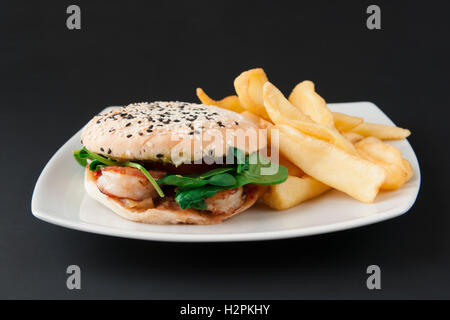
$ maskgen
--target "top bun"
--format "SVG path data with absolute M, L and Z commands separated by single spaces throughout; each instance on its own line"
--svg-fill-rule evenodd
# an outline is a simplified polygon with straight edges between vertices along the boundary
M 237 147 L 247 153 L 251 153 L 266 147 L 266 139 L 258 139 L 258 127 L 252 121 L 237 113 L 217 107 L 183 102 L 153 102 L 131 104 L 126 107 L 116 108 L 95 116 L 84 128 L 81 135 L 82 143 L 88 150 L 114 159 L 125 160 L 158 161 L 179 165 L 186 162 L 202 159 L 206 156 L 219 157 L 225 156 L 229 147 Z M 243 144 L 239 138 L 244 136 L 247 142 Z M 256 136 L 256 141 L 248 138 Z

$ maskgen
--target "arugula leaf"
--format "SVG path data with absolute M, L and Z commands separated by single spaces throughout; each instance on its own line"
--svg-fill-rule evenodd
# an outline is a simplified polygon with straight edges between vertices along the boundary
M 194 178 L 186 176 L 176 175 L 168 175 L 158 180 L 158 184 L 161 185 L 168 185 L 181 187 L 186 188 L 191 188 L 200 187 L 208 183 L 208 180 L 203 180 L 198 178 Z
M 89 165 L 89 170 L 93 171 L 97 171 L 100 170 L 101 167 L 105 167 L 105 165 L 101 162 L 97 160 L 93 160 Z
M 220 186 L 231 186 L 235 184 L 236 180 L 232 174 L 226 173 L 220 173 L 210 177 L 209 179 L 204 178 L 201 176 L 198 178 L 194 178 L 189 176 L 173 175 L 169 175 L 162 178 L 158 180 L 158 185 L 168 185 L 175 186 L 183 188 L 194 188 L 203 186 L 207 184 L 215 185 Z
M 190 175 L 190 176 L 195 177 L 197 177 L 201 179 L 205 179 L 215 175 L 231 171 L 235 170 L 234 169 L 233 167 L 220 167 L 222 168 L 218 168 L 208 171 L 209 172 L 194 175 Z
M 258 154 L 254 154 L 254 158 L 249 160 L 248 168 L 242 172 L 239 182 L 244 184 L 253 183 L 261 185 L 265 185 L 278 184 L 284 182 L 288 176 L 288 172 L 286 168 L 282 165 L 278 165 L 278 170 L 276 174 L 270 175 L 262 175 L 261 170 L 263 168 L 270 167 L 271 163 L 270 162 L 262 163 L 261 159 Z
M 180 205 L 181 209 L 194 208 L 200 210 L 206 210 L 206 204 L 204 199 L 216 195 L 220 191 L 224 189 L 220 186 L 206 185 L 201 187 L 193 189 L 184 189 L 178 191 L 175 197 L 175 201 Z
M 85 166 L 87 162 L 86 159 L 96 160 L 108 166 L 111 166 L 118 165 L 117 161 L 104 157 L 95 153 L 91 152 L 84 147 L 82 149 L 74 151 L 74 156 L 77 161 L 80 165 Z
M 87 163 L 86 157 L 84 157 L 81 153 L 82 150 L 76 150 L 72 152 L 75 159 L 81 166 L 86 167 Z
M 223 173 L 221 174 L 220 174 L 213 176 L 209 179 L 207 181 L 208 184 L 217 186 L 230 187 L 235 185 L 236 183 L 236 178 L 232 175 L 228 173 Z

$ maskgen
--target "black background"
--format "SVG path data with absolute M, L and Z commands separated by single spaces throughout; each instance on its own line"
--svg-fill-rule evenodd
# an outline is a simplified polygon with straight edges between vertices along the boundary
M 382 12 L 382 30 L 370 31 L 366 27 L 368 1 L 192 1 L 170 1 L 76 1 L 82 12 L 82 30 L 70 32 L 66 27 L 66 8 L 73 2 L 2 1 L 0 13 L 0 135 L 3 147 L 0 192 L 0 298 L 174 298 L 179 299 L 252 298 L 256 299 L 343 298 L 450 298 L 450 250 L 448 185 L 449 177 L 448 125 L 449 91 L 449 1 L 376 1 Z M 104 106 L 150 100 L 175 100 L 196 101 L 195 88 L 200 86 L 216 99 L 233 93 L 233 79 L 243 70 L 263 66 L 271 81 L 286 93 L 300 80 L 315 80 L 319 92 L 328 102 L 372 101 L 399 125 L 409 128 L 413 133 L 409 139 L 418 157 L 422 174 L 422 186 L 416 203 L 407 215 L 374 225 L 336 233 L 303 238 L 265 242 L 193 244 L 150 242 L 109 237 L 69 230 L 39 221 L 31 215 L 30 204 L 32 190 L 40 172 L 53 153 L 77 130 Z M 82 269 L 82 291 L 66 290 L 66 266 L 77 263 Z M 382 272 L 382 291 L 369 291 L 366 287 L 366 267 L 372 264 L 380 265 Z

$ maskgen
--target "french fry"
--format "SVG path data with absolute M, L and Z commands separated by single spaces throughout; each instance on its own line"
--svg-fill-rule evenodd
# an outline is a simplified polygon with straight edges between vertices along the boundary
M 352 143 L 354 144 L 364 139 L 364 136 L 361 135 L 353 132 L 343 132 L 342 135 L 348 140 Z
M 351 130 L 353 132 L 357 133 L 366 137 L 371 137 L 369 136 L 375 137 L 382 140 L 398 140 L 406 138 L 411 134 L 410 130 L 388 125 L 369 123 L 364 122 Z
M 404 139 L 410 135 L 411 131 L 398 127 L 364 122 L 362 118 L 338 112 L 331 112 L 328 108 L 325 100 L 316 92 L 314 82 L 304 81 L 296 85 L 287 99 L 274 85 L 269 82 L 266 74 L 261 67 L 242 72 L 234 81 L 236 95 L 226 97 L 221 100 L 213 100 L 199 87 L 196 92 L 198 97 L 203 104 L 216 106 L 239 113 L 256 124 L 259 128 L 268 130 L 267 143 L 279 151 L 278 162 L 287 168 L 289 176 L 284 183 L 268 186 L 262 199 L 265 204 L 277 210 L 288 209 L 323 193 L 332 188 L 339 190 L 362 202 L 372 203 L 381 189 L 394 190 L 402 186 L 414 176 L 412 165 L 402 157 L 400 150 L 380 140 Z M 273 148 L 267 148 L 269 158 Z M 279 132 L 272 136 L 275 130 Z
M 364 122 L 363 118 L 352 116 L 345 114 L 337 112 L 333 112 L 334 124 L 337 130 L 341 132 L 347 132 L 351 130 Z
M 264 203 L 270 207 L 277 210 L 283 210 L 291 208 L 301 203 L 317 196 L 331 189 L 330 187 L 308 176 L 298 177 L 289 175 L 288 179 L 284 182 L 280 184 L 270 186 L 262 198 Z
M 279 159 L 278 163 L 281 165 L 282 165 L 287 168 L 288 172 L 289 175 L 292 176 L 297 177 L 301 177 L 305 175 L 305 173 L 297 166 L 287 159 L 281 155 L 279 155 Z
M 217 106 L 221 108 L 229 110 L 240 113 L 241 112 L 245 110 L 241 105 L 239 99 L 236 95 L 229 96 L 224 98 L 223 99 L 218 101 L 211 98 L 200 88 L 197 88 L 196 91 L 197 96 L 202 103 L 206 105 L 210 105 Z
M 267 120 L 269 120 L 267 113 L 264 106 L 262 95 L 263 86 L 268 80 L 267 76 L 262 68 L 257 68 L 246 71 L 242 73 L 234 80 L 234 84 L 235 90 L 239 98 L 241 104 L 244 108 L 253 113 Z
M 411 165 L 408 160 L 404 159 L 402 159 L 403 165 L 407 173 L 406 180 L 406 182 L 410 180 L 413 176 L 413 169 Z
M 380 189 L 389 190 L 394 190 L 400 188 L 407 180 L 410 174 L 403 160 L 400 150 L 393 146 L 385 143 L 378 139 L 373 137 L 369 137 L 362 140 L 355 145 L 356 148 L 361 157 L 374 163 L 380 166 L 385 170 L 386 176 L 385 180 Z
M 342 136 L 336 129 L 320 124 L 314 122 L 309 116 L 305 115 L 298 109 L 293 106 L 274 85 L 268 82 L 264 85 L 263 92 L 263 97 L 266 110 L 273 123 L 278 124 L 287 124 L 303 132 L 304 133 L 333 144 L 339 148 L 348 152 L 351 154 L 356 155 L 356 151 L 352 143 Z
M 383 168 L 367 160 L 351 155 L 331 144 L 307 135 L 287 125 L 275 125 L 268 130 L 279 130 L 279 140 L 271 143 L 276 146 L 282 155 L 299 167 L 308 175 L 323 183 L 348 194 L 358 200 L 367 203 L 372 203 L 385 179 L 386 175 Z
M 304 114 L 309 116 L 314 122 L 327 126 L 327 127 L 334 128 L 334 121 L 333 116 L 331 112 L 326 105 L 325 100 L 321 96 L 317 94 L 315 90 L 315 86 L 313 82 L 308 80 L 300 83 L 293 89 L 290 95 L 288 100 Z

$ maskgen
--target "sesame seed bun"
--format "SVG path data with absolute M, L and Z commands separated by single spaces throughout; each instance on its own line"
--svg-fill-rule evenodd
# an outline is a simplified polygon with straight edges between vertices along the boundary
M 194 161 L 208 156 L 217 157 L 223 157 L 231 146 L 237 147 L 248 153 L 254 152 L 266 146 L 266 139 L 258 139 L 258 127 L 248 119 L 237 113 L 213 106 L 181 102 L 154 102 L 132 104 L 95 116 L 84 128 L 81 136 L 83 145 L 90 151 L 112 158 L 122 160 L 157 161 L 174 164 L 176 166 L 188 161 Z M 253 136 L 255 133 L 257 140 L 251 143 L 239 144 L 239 136 Z
M 125 207 L 117 199 L 108 196 L 100 192 L 96 184 L 95 178 L 92 172 L 86 168 L 85 171 L 85 190 L 90 197 L 99 202 L 123 218 L 136 222 L 152 224 L 190 224 L 203 225 L 218 224 L 231 217 L 250 208 L 258 199 L 262 194 L 265 189 L 262 187 L 254 185 L 248 185 L 244 186 L 245 198 L 241 206 L 234 211 L 226 214 L 215 215 L 203 212 L 193 209 L 170 209 L 163 206 L 145 210 L 135 210 Z

